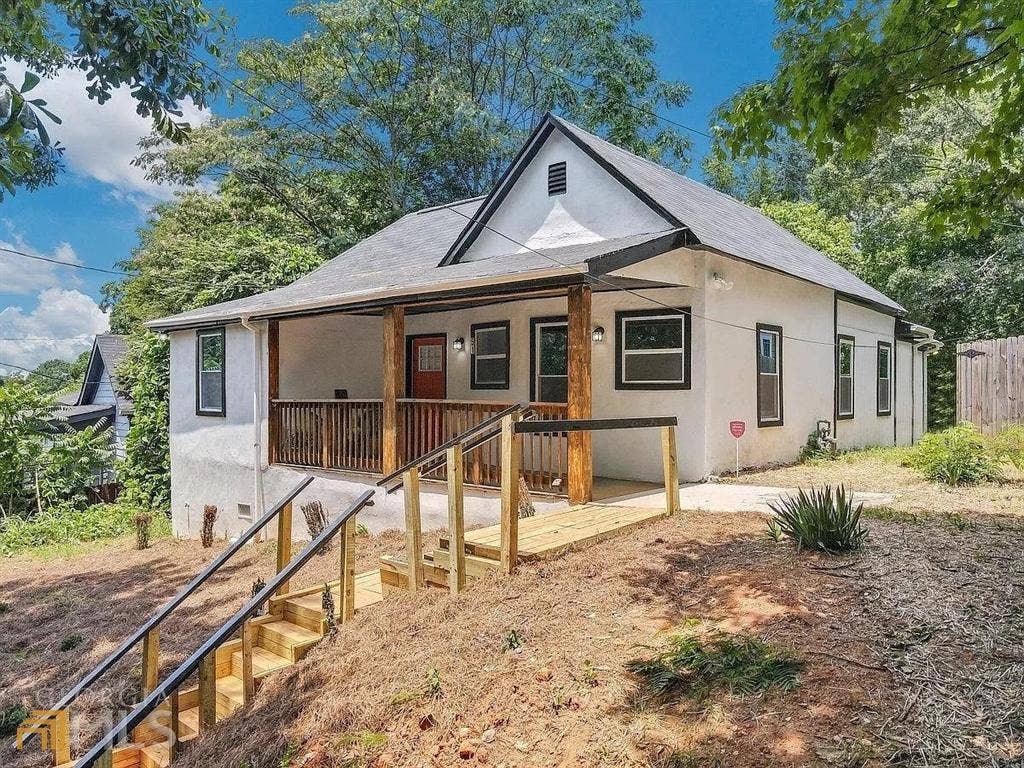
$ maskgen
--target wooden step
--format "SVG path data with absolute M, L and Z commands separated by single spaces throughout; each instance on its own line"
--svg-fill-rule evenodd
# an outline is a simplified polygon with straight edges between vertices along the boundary
M 137 745 L 129 743 L 114 748 L 112 756 L 112 762 L 113 768 L 140 768 L 140 760 L 141 750 Z M 55 768 L 74 768 L 77 764 L 77 759 L 59 765 Z
M 171 764 L 169 745 L 166 741 L 147 745 L 139 750 L 139 768 L 166 768 Z
M 291 622 L 283 620 L 277 620 L 258 625 L 258 639 L 256 645 L 274 654 L 285 658 L 292 662 L 301 660 L 309 649 L 322 639 L 319 632 L 315 632 Z
M 197 736 L 199 732 L 199 710 L 197 706 L 193 708 L 179 712 L 179 739 L 183 740 Z
M 294 597 L 290 597 L 279 604 L 283 611 L 283 618 L 308 630 L 319 633 L 323 621 L 322 599 L 322 587 L 321 590 L 314 593 Z M 335 582 L 332 591 L 336 613 L 340 601 L 338 589 Z
M 221 719 L 228 716 L 244 705 L 243 680 L 239 677 L 231 675 L 216 679 L 217 707 L 217 718 Z
M 253 648 L 252 658 L 253 674 L 254 678 L 261 678 L 279 669 L 289 666 L 292 662 L 287 658 L 264 648 L 257 646 Z M 232 654 L 231 661 L 231 674 L 242 679 L 242 651 L 237 651 Z
M 466 566 L 466 575 L 470 578 L 481 578 L 497 571 L 500 566 L 500 561 L 487 557 L 467 554 L 465 558 Z M 424 558 L 432 562 L 439 567 L 447 571 L 449 566 L 449 551 L 438 549 Z
M 380 558 L 380 576 L 382 586 L 388 589 L 408 590 L 408 571 L 405 559 L 395 556 L 385 555 Z M 447 568 L 441 568 L 433 562 L 424 559 L 423 563 L 424 581 L 428 586 L 447 587 Z

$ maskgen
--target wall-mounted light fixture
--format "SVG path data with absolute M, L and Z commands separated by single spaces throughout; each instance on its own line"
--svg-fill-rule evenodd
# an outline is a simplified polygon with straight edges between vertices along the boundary
M 603 342 L 605 335 L 605 329 L 601 326 L 595 326 L 592 331 L 592 338 L 593 342 L 598 343 Z
M 462 351 L 465 346 L 465 342 L 464 338 L 460 336 L 454 339 L 452 343 L 452 348 L 456 351 Z
M 727 291 L 733 288 L 733 282 L 727 279 L 717 272 L 714 272 L 712 276 L 713 287 L 717 290 L 722 291 Z

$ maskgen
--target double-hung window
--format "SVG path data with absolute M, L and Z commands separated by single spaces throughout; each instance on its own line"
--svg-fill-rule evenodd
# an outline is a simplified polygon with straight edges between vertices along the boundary
M 756 326 L 757 346 L 757 414 L 759 427 L 783 425 L 782 352 L 782 328 L 778 326 L 759 324 Z
M 878 416 L 887 416 L 892 414 L 892 346 L 890 342 L 879 341 L 877 347 L 877 392 L 876 399 L 877 407 L 876 411 Z
M 225 405 L 225 333 L 223 328 L 197 331 L 196 392 L 196 410 L 198 415 L 225 416 Z
M 855 337 L 840 334 L 837 338 L 837 411 L 839 418 L 854 418 L 855 369 Z
M 690 307 L 664 312 L 652 312 L 648 310 L 616 312 L 616 389 L 658 390 L 690 388 Z
M 471 326 L 472 351 L 471 362 L 471 389 L 509 389 L 509 321 L 495 323 L 477 324 Z

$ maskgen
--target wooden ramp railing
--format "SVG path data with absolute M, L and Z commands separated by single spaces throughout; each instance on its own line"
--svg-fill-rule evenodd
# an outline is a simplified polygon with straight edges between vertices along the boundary
M 657 428 L 661 430 L 666 513 L 671 514 L 679 510 L 676 434 L 677 420 L 674 416 L 632 419 L 536 420 L 527 408 L 515 407 L 500 415 L 500 426 L 490 425 L 470 438 L 450 441 L 437 449 L 424 461 L 408 465 L 393 474 L 392 478 L 400 473 L 405 490 L 406 549 L 404 562 L 388 559 L 389 567 L 405 570 L 401 580 L 393 570 L 387 573 L 382 569 L 382 581 L 387 577 L 391 586 L 405 586 L 414 593 L 427 583 L 426 568 L 431 568 L 430 583 L 438 584 L 439 571 L 447 570 L 447 584 L 451 592 L 458 593 L 465 587 L 468 566 L 464 516 L 464 500 L 465 454 L 485 442 L 497 440 L 501 459 L 501 500 L 499 570 L 507 574 L 513 573 L 519 558 L 519 517 L 524 437 L 549 431 L 568 432 L 616 429 Z M 448 532 L 447 553 L 437 552 L 425 562 L 422 547 L 419 480 L 422 472 L 440 459 L 442 450 L 448 484 Z M 473 567 L 489 567 L 486 560 L 474 554 Z M 446 557 L 446 564 L 438 563 L 438 554 Z

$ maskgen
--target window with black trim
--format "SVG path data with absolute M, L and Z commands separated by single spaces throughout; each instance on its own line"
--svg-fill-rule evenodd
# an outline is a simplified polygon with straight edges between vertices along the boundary
M 853 418 L 855 399 L 855 338 L 851 336 L 841 335 L 837 337 L 837 411 L 839 418 Z
M 561 195 L 567 193 L 567 165 L 565 161 L 554 163 L 548 165 L 548 196 L 554 196 Z
M 660 390 L 665 389 L 690 389 L 690 307 L 683 307 L 667 313 L 656 313 L 646 310 L 616 312 L 616 389 Z
M 197 331 L 196 390 L 196 410 L 198 415 L 225 416 L 225 333 L 223 328 Z
M 757 323 L 756 329 L 757 343 L 757 414 L 759 427 L 783 425 L 783 398 L 782 327 Z
M 471 365 L 471 389 L 509 389 L 509 321 L 493 323 L 471 325 L 471 342 L 472 346 Z
M 887 416 L 892 414 L 892 347 L 890 342 L 879 341 L 877 347 L 876 401 L 878 416 Z

